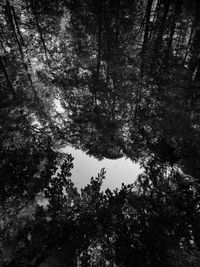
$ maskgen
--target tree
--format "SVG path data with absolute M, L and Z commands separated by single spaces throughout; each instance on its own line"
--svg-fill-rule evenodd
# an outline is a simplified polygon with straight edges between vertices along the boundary
M 0 182 L 1 188 L 0 195 L 2 223 L 2 251 L 4 260 L 7 251 L 11 251 L 6 264 L 22 266 L 36 266 L 47 261 L 62 265 L 58 260 L 59 255 L 70 266 L 76 266 L 78 261 L 84 266 L 94 265 L 129 266 L 180 266 L 198 264 L 199 248 L 199 149 L 199 19 L 199 1 L 184 0 L 180 1 L 142 1 L 114 0 L 91 1 L 42 1 L 6 0 L 1 3 L 0 16 L 1 45 L 0 66 L 0 95 L 1 99 L 0 116 Z M 121 190 L 101 192 L 100 188 L 105 175 L 104 171 L 79 193 L 70 180 L 70 170 L 73 166 L 71 156 L 67 155 L 65 161 L 58 151 L 59 146 L 70 144 L 99 159 L 108 158 L 116 159 L 125 156 L 134 161 L 139 161 L 146 171 L 138 177 L 136 185 L 122 186 Z M 47 208 L 37 207 L 34 200 L 40 192 L 46 199 Z M 28 206 L 32 208 L 35 217 L 24 213 Z M 62 112 L 56 106 L 56 101 L 62 105 Z

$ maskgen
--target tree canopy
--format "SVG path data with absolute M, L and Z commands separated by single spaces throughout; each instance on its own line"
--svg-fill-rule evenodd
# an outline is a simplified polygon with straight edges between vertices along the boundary
M 169 266 L 199 266 L 199 233 L 200 117 L 199 85 L 200 80 L 200 2 L 196 0 L 97 0 L 51 0 L 2 0 L 0 4 L 0 202 L 0 266 L 67 266 Z M 73 165 L 73 157 L 59 152 L 60 147 L 70 145 L 100 159 L 106 158 L 113 159 L 124 157 L 130 158 L 134 162 L 139 162 L 144 169 L 144 173 L 138 176 L 136 183 L 131 185 L 123 185 L 119 190 L 102 192 L 101 187 L 105 174 L 103 169 L 97 178 L 92 178 L 90 184 L 78 192 L 70 179 Z M 39 197 L 44 205 L 39 205 Z

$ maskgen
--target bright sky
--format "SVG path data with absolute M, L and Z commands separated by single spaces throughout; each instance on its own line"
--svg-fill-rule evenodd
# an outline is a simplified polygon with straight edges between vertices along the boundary
M 74 167 L 72 171 L 72 176 L 71 178 L 76 187 L 81 188 L 89 183 L 92 176 L 95 178 L 102 168 L 105 168 L 106 172 L 106 178 L 104 181 L 102 188 L 104 190 L 107 188 L 113 189 L 120 188 L 122 183 L 127 184 L 133 183 L 137 177 L 138 174 L 142 172 L 140 168 L 139 164 L 135 164 L 128 159 L 123 158 L 116 160 L 112 160 L 106 159 L 99 161 L 93 157 L 88 156 L 80 150 L 76 150 L 70 147 L 66 147 L 66 148 L 62 150 L 66 153 L 71 153 L 74 158 L 74 162 L 73 160 Z

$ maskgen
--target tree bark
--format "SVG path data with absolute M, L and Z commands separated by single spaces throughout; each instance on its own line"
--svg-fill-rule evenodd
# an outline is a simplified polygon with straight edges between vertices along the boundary
M 148 0 L 146 11 L 146 16 L 145 14 L 146 20 L 146 22 L 144 36 L 143 43 L 141 53 L 141 59 L 140 74 L 141 80 L 143 77 L 145 64 L 144 60 L 145 62 L 145 54 L 147 46 L 148 41 L 149 29 L 149 25 L 151 13 L 152 4 L 153 0 Z
M 7 84 L 9 90 L 14 100 L 15 98 L 16 100 L 16 94 L 14 89 L 12 85 L 12 83 L 9 78 L 9 76 L 6 69 L 3 58 L 0 56 L 0 65 L 4 74 Z

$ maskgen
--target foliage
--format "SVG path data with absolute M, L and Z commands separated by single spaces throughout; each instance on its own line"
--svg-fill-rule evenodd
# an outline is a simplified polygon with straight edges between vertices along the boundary
M 188 176 L 181 173 L 179 169 L 166 166 L 160 167 L 153 161 L 149 161 L 144 173 L 139 176 L 135 185 L 122 185 L 120 190 L 100 192 L 105 173 L 103 169 L 96 179 L 92 178 L 90 184 L 83 188 L 80 194 L 69 179 L 72 166 L 72 159 L 69 155 L 56 176 L 51 176 L 48 186 L 44 189 L 47 206 L 32 205 L 32 209 L 26 206 L 22 208 L 18 206 L 18 212 L 12 202 L 9 210 L 7 205 L 7 214 L 3 222 L 4 237 L 2 237 L 3 255 L 9 255 L 4 252 L 12 249 L 12 257 L 8 259 L 8 263 L 1 266 L 47 266 L 51 264 L 55 266 L 94 266 L 192 266 L 198 266 L 199 256 L 199 186 Z
M 5 0 L 0 2 L 0 95 L 1 99 L 0 114 L 0 226 L 1 266 L 107 266 L 188 266 L 199 266 L 199 245 L 199 177 L 200 173 L 199 122 L 199 93 L 200 69 L 199 53 L 200 35 L 200 5 L 198 0 L 190 1 L 142 0 L 138 1 L 118 0 L 85 1 L 75 0 L 59 1 Z M 116 159 L 124 156 L 140 163 L 144 169 L 134 185 L 123 185 L 120 190 L 101 192 L 101 186 L 106 173 L 103 169 L 97 178 L 92 178 L 90 184 L 78 192 L 70 179 L 73 156 L 60 154 L 57 150 L 67 144 L 74 146 L 99 159 L 107 158 Z

